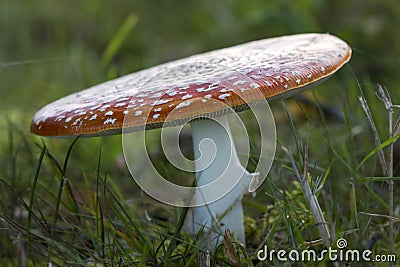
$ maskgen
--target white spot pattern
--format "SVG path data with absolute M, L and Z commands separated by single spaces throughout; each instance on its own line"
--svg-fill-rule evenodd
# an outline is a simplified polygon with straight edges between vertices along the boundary
M 173 96 L 177 94 L 179 92 L 172 90 L 170 90 L 166 92 L 166 94 L 172 97 Z
M 115 106 L 115 107 L 119 107 L 127 105 L 128 104 L 124 102 L 119 102 L 121 103 L 117 103 Z
M 155 106 L 164 104 L 169 102 L 172 100 L 165 100 L 162 99 L 155 101 L 153 105 Z
M 185 95 L 180 99 L 185 100 L 193 97 L 191 96 L 193 95 L 188 94 Z
M 233 86 L 242 85 L 246 83 L 246 81 L 244 80 L 240 80 L 236 81 L 232 84 Z
M 149 97 L 151 98 L 157 98 L 161 97 L 163 93 L 161 92 L 154 94 Z
M 89 121 L 94 120 L 96 119 L 98 115 L 96 114 L 94 114 L 89 120 Z
M 192 101 L 191 100 L 187 100 L 189 101 L 182 102 L 177 105 L 176 108 L 177 109 L 188 106 L 190 105 Z
M 104 111 L 108 108 L 112 106 L 111 105 L 107 104 L 103 106 L 98 110 L 102 112 Z
M 226 99 L 224 98 L 228 97 L 232 95 L 228 93 L 227 94 L 223 94 L 218 96 L 219 99 Z
M 82 123 L 81 118 L 79 118 L 75 120 L 72 124 L 74 126 L 78 124 L 79 122 L 81 124 Z
M 111 124 L 109 123 L 114 124 L 116 120 L 117 119 L 113 118 L 115 119 L 111 118 L 109 118 L 104 121 L 104 125 Z
M 251 83 L 250 86 L 255 89 L 259 88 L 261 86 L 259 84 L 255 83 Z
M 56 117 L 55 121 L 60 121 L 67 116 L 63 115 L 62 115 L 57 117 Z

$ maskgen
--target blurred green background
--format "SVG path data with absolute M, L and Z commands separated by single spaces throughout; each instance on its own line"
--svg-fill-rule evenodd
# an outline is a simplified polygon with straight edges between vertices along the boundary
M 173 1 L 72 0 L 68 1 L 40 0 L 0 0 L 0 177 L 16 188 L 18 192 L 29 193 L 29 184 L 33 176 L 39 150 L 34 144 L 43 142 L 29 133 L 29 123 L 36 111 L 46 104 L 61 97 L 107 80 L 164 62 L 202 52 L 238 44 L 253 40 L 283 35 L 310 32 L 328 32 L 346 41 L 353 49 L 352 59 L 347 65 L 331 78 L 313 91 L 323 103 L 345 110 L 354 125 L 360 124 L 366 126 L 360 135 L 355 134 L 354 141 L 342 133 L 346 127 L 341 123 L 329 123 L 329 130 L 313 126 L 303 126 L 303 120 L 295 121 L 299 131 L 310 137 L 314 150 L 310 157 L 327 169 L 334 156 L 321 138 L 321 133 L 331 133 L 332 143 L 352 166 L 372 149 L 373 141 L 358 100 L 362 90 L 373 103 L 372 108 L 381 133 L 387 133 L 386 111 L 373 94 L 378 82 L 387 88 L 395 104 L 400 104 L 399 86 L 400 82 L 400 0 L 394 0 L 295 0 L 275 1 L 271 0 Z M 100 147 L 103 147 L 103 168 L 114 177 L 121 177 L 122 190 L 129 191 L 133 184 L 122 159 L 120 136 L 79 140 L 72 157 L 68 177 L 82 179 L 82 172 L 95 175 Z M 330 221 L 335 221 L 336 213 L 343 217 L 337 227 L 347 231 L 345 217 L 351 212 L 348 207 L 349 187 L 348 178 L 353 175 L 337 159 L 333 167 L 336 171 L 329 184 L 342 190 L 331 199 L 339 200 L 338 208 L 333 206 Z M 277 121 L 278 137 L 287 145 L 293 145 L 292 133 L 282 108 L 273 107 Z M 43 139 L 61 162 L 71 140 Z M 363 175 L 381 175 L 376 160 Z M 56 179 L 54 173 L 49 171 L 40 174 L 49 180 Z M 386 196 L 383 187 L 377 187 L 377 193 Z M 281 178 L 281 171 L 274 171 L 272 175 Z M 370 208 L 381 211 L 379 204 Z

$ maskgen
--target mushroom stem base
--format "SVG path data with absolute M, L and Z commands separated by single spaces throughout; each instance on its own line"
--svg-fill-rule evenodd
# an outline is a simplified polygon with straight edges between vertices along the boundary
M 233 234 L 235 239 L 245 245 L 245 237 L 243 225 L 243 210 L 241 201 L 244 194 L 248 192 L 249 184 L 256 174 L 249 173 L 240 163 L 232 137 L 227 117 L 223 116 L 216 119 L 209 119 L 199 120 L 191 122 L 196 171 L 197 190 L 193 197 L 195 202 L 198 206 L 189 210 L 185 223 L 186 228 L 190 233 L 195 234 L 202 230 L 202 238 L 199 245 L 204 248 L 212 249 L 218 245 L 223 239 L 225 229 L 229 229 Z M 215 183 L 212 189 L 202 188 L 206 184 Z M 223 197 L 214 201 L 216 192 Z

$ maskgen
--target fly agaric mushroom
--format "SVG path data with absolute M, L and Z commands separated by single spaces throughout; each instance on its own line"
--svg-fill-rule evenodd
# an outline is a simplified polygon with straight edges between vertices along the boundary
M 240 173 L 238 183 L 228 194 L 220 199 L 213 199 L 213 191 L 196 191 L 191 205 L 191 217 L 185 222 L 192 232 L 196 232 L 204 226 L 204 232 L 210 232 L 208 247 L 215 246 L 220 235 L 227 228 L 234 232 L 236 239 L 244 243 L 243 216 L 241 201 L 243 194 L 249 191 L 249 185 L 256 174 L 251 174 L 244 169 L 239 162 L 226 118 L 227 113 L 246 109 L 260 101 L 278 101 L 298 93 L 330 76 L 346 63 L 351 58 L 351 49 L 346 43 L 334 36 L 327 34 L 300 34 L 256 41 L 232 47 L 196 55 L 157 66 L 118 78 L 65 97 L 42 108 L 34 117 L 31 124 L 31 132 L 41 136 L 64 137 L 109 135 L 184 124 L 190 122 L 192 130 L 195 158 L 199 158 L 201 153 L 208 153 L 207 149 L 200 150 L 202 139 L 207 138 L 213 140 L 216 149 L 215 160 L 205 167 L 198 161 L 195 165 L 198 185 L 210 184 L 222 176 L 222 181 L 228 181 L 232 173 Z M 167 75 L 157 75 L 165 71 Z

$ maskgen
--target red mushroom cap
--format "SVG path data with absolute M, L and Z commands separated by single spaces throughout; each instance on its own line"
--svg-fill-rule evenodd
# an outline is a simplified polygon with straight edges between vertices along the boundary
M 31 133 L 43 136 L 71 136 L 84 135 L 89 136 L 121 133 L 123 126 L 133 131 L 140 129 L 161 127 L 165 123 L 172 125 L 180 124 L 203 114 L 218 116 L 224 114 L 223 106 L 215 104 L 222 101 L 235 110 L 242 110 L 249 104 L 265 98 L 269 101 L 284 99 L 301 91 L 331 75 L 347 62 L 351 56 L 351 49 L 343 40 L 328 34 L 299 34 L 255 41 L 240 45 L 196 55 L 157 66 L 124 76 L 92 87 L 77 93 L 72 94 L 49 104 L 36 113 L 31 124 Z M 128 113 L 130 118 L 128 122 L 123 119 Z

